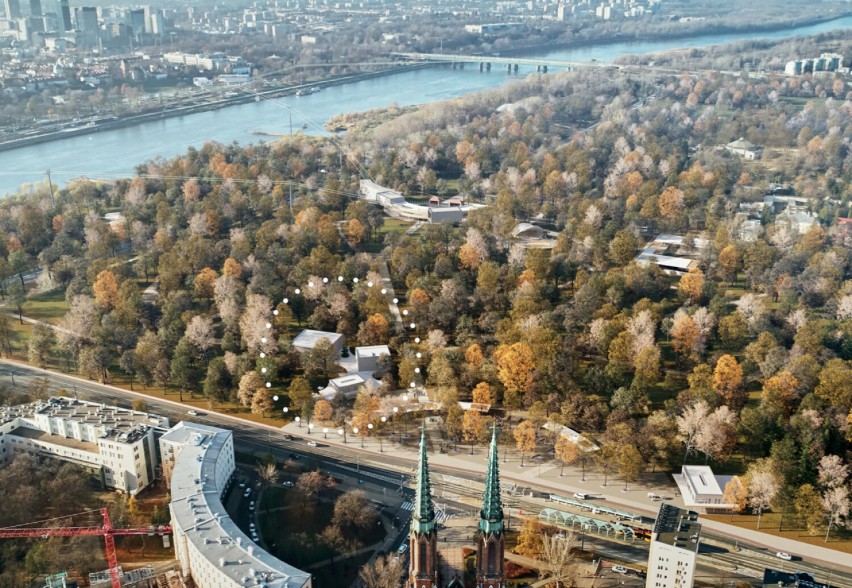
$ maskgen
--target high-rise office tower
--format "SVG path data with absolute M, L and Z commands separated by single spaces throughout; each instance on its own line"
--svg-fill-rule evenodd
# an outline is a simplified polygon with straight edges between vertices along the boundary
M 8 20 L 16 19 L 21 17 L 21 12 L 20 7 L 19 0 L 3 0 L 4 7 L 7 21 Z
M 40 17 L 43 15 L 41 3 L 41 0 L 30 0 L 30 12 L 32 17 Z
M 79 7 L 76 12 L 77 28 L 83 33 L 85 42 L 90 48 L 97 46 L 99 39 L 99 29 L 97 15 L 97 9 L 94 7 Z
M 60 30 L 66 32 L 72 30 L 73 28 L 69 3 L 69 0 L 58 0 L 58 8 L 59 26 Z

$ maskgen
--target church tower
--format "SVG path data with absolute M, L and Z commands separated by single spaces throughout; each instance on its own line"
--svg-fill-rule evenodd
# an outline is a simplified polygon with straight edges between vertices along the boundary
M 477 550 L 476 588 L 504 588 L 504 553 L 505 541 L 498 466 L 497 425 L 493 426 L 485 486 L 483 507 L 480 513 L 479 529 L 480 533 Z
M 439 588 L 437 540 L 435 514 L 432 502 L 426 447 L 425 427 L 422 427 L 416 494 L 410 530 L 410 539 L 409 588 Z

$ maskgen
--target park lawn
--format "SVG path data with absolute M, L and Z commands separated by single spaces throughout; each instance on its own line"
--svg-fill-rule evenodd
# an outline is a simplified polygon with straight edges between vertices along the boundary
M 69 306 L 61 289 L 54 290 L 33 295 L 28 298 L 24 306 L 23 316 L 56 325 L 58 325 L 69 309 Z
M 830 548 L 845 553 L 852 554 L 852 532 L 842 529 L 833 529 L 831 538 L 827 544 L 825 540 L 824 529 L 819 535 L 811 535 L 805 530 L 779 530 L 782 520 L 782 514 L 769 512 L 762 514 L 760 531 L 772 535 L 798 541 L 812 545 Z M 747 514 L 736 514 L 732 516 L 725 513 L 725 515 L 701 515 L 706 518 L 743 528 L 757 530 L 757 515 Z M 787 516 L 785 521 L 791 517 Z

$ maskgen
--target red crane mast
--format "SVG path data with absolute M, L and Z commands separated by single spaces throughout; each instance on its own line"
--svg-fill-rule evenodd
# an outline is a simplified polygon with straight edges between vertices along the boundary
M 114 537 L 126 535 L 165 535 L 173 533 L 170 526 L 163 526 L 139 528 L 114 528 L 110 520 L 107 508 L 100 508 L 103 524 L 99 526 L 75 527 L 71 526 L 63 527 L 24 527 L 20 526 L 0 528 L 0 538 L 38 538 L 84 536 L 103 536 L 105 543 L 107 560 L 112 584 L 112 588 L 121 588 Z

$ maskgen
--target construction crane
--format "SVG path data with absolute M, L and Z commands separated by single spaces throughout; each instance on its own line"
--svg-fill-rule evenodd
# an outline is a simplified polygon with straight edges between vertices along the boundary
M 171 527 L 166 525 L 137 528 L 116 528 L 112 526 L 107 507 L 99 509 L 102 519 L 102 524 L 98 526 L 89 526 L 77 527 L 73 526 L 59 527 L 33 527 L 17 526 L 0 528 L 0 538 L 36 538 L 90 536 L 100 536 L 104 538 L 112 588 L 121 588 L 117 557 L 114 537 L 129 535 L 167 535 L 172 533 Z M 87 512 L 60 518 L 66 519 L 71 517 L 90 514 L 97 511 L 87 511 Z M 42 522 L 54 521 L 59 519 L 50 519 Z

